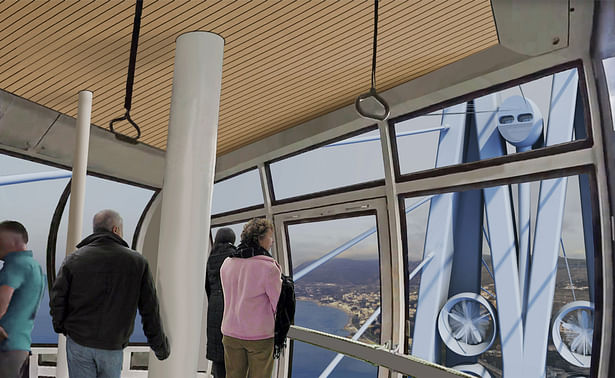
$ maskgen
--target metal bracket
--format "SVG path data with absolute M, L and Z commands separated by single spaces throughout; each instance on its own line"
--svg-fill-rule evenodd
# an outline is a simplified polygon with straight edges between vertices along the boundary
M 369 92 L 362 94 L 358 96 L 355 102 L 355 108 L 359 115 L 364 118 L 371 120 L 378 121 L 385 121 L 390 115 L 390 109 L 388 103 L 376 92 L 375 88 L 372 87 Z M 361 108 L 361 102 L 370 98 L 370 97 L 374 99 L 383 109 L 382 114 L 377 114 L 366 111 Z

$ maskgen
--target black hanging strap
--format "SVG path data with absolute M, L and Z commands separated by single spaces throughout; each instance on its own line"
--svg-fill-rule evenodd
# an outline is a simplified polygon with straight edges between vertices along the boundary
M 375 84 L 376 78 L 376 67 L 377 45 L 377 36 L 378 14 L 378 0 L 375 0 L 374 9 L 374 23 L 373 46 L 373 50 L 371 80 L 371 88 L 375 90 L 376 82 Z
M 355 108 L 359 115 L 367 119 L 378 121 L 384 121 L 390 116 L 390 109 L 388 103 L 376 92 L 376 69 L 377 47 L 377 36 L 378 14 L 378 0 L 374 0 L 374 22 L 373 45 L 372 67 L 371 72 L 371 87 L 369 92 L 359 95 L 355 101 Z M 361 102 L 369 98 L 375 100 L 382 107 L 382 111 L 378 113 L 372 113 L 361 107 Z
M 114 133 L 118 139 L 134 143 L 141 137 L 141 131 L 139 127 L 132 119 L 130 115 L 132 100 L 132 96 L 136 63 L 139 36 L 142 10 L 143 6 L 143 0 L 137 0 L 136 2 L 131 47 L 128 70 L 126 84 L 125 102 L 124 106 L 126 110 L 125 115 L 112 120 L 109 125 L 110 131 Z M 124 120 L 128 121 L 137 131 L 137 136 L 134 138 L 118 133 L 114 131 L 113 124 Z

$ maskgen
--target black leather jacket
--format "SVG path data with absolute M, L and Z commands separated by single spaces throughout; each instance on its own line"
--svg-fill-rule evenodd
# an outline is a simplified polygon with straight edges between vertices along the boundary
M 111 350 L 123 349 L 128 343 L 133 330 L 137 307 L 141 315 L 144 332 L 151 347 L 158 359 L 166 359 L 170 353 L 168 342 L 163 330 L 155 287 L 147 261 L 144 257 L 128 248 L 126 242 L 112 232 L 98 232 L 89 236 L 76 246 L 80 248 L 66 258 L 51 289 L 50 298 L 50 310 L 55 331 L 67 335 L 77 343 L 87 347 Z

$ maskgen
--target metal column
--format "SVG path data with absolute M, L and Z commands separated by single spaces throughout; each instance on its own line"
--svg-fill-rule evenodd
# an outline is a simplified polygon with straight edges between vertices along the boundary
M 413 334 L 412 355 L 433 362 L 440 362 L 440 340 L 437 334 L 437 320 L 440 310 L 448 298 L 449 287 L 454 251 L 454 219 L 459 195 L 453 192 L 435 197 L 431 200 L 424 250 L 424 258 L 429 254 L 433 254 L 433 259 L 427 264 L 422 272 Z M 448 130 L 442 131 L 439 138 L 436 166 L 441 167 L 461 163 L 463 158 L 464 149 L 465 123 L 467 102 L 444 110 L 442 125 L 449 125 Z
M 506 377 L 522 377 L 523 343 L 522 305 L 521 301 L 517 258 L 517 247 L 511 194 L 508 185 L 502 185 L 483 189 L 487 222 L 491 244 L 492 264 L 494 272 L 498 312 L 498 321 L 502 348 L 503 372 Z M 497 108 L 497 102 L 496 93 L 475 99 L 476 123 L 479 143 L 480 159 L 486 159 L 505 155 L 505 146 L 497 128 L 496 113 L 492 111 Z
M 544 377 L 545 371 L 548 339 L 555 288 L 562 225 L 564 213 L 565 200 L 568 178 L 563 177 L 554 179 L 545 180 L 541 182 L 532 258 L 524 335 L 525 348 L 524 352 L 523 377 Z M 551 106 L 549 114 L 549 123 L 546 136 L 546 145 L 548 146 L 571 141 L 573 134 L 573 123 L 577 96 L 578 74 L 575 70 L 554 74 L 551 97 Z

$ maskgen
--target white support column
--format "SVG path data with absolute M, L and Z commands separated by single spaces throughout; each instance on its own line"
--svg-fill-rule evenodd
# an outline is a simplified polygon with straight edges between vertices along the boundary
M 512 201 L 508 185 L 502 185 L 483 189 L 487 227 L 490 236 L 492 263 L 497 300 L 499 333 L 502 347 L 503 375 L 507 377 L 522 377 L 523 365 L 523 345 L 522 301 L 520 294 L 519 273 L 517 259 L 517 245 L 515 237 Z M 479 154 L 481 159 L 487 159 L 505 155 L 504 141 L 498 131 L 495 113 L 488 112 L 499 107 L 495 93 L 474 99 L 476 126 L 479 142 Z
M 83 215 L 87 169 L 92 103 L 92 91 L 79 91 L 78 113 L 76 123 L 76 137 L 75 150 L 73 158 L 73 165 L 69 211 L 68 230 L 66 249 L 66 255 L 72 254 L 82 237 Z M 58 346 L 56 377 L 63 378 L 68 377 L 68 369 L 66 357 L 66 339 L 63 335 L 59 335 Z
M 449 287 L 454 255 L 454 221 L 459 197 L 458 193 L 448 193 L 431 198 L 429 214 L 423 253 L 424 260 L 429 254 L 433 254 L 433 258 L 422 270 L 413 334 L 412 355 L 431 362 L 441 363 L 440 340 L 437 334 L 437 320 L 441 309 L 448 299 Z M 446 130 L 440 133 L 436 162 L 436 167 L 442 167 L 462 163 L 464 151 L 467 103 L 463 103 L 444 109 L 441 124 L 451 126 Z
M 157 285 L 165 331 L 170 341 L 171 355 L 164 361 L 159 361 L 150 353 L 149 376 L 154 378 L 185 377 L 196 377 L 198 364 L 205 282 L 205 267 L 207 251 L 209 247 L 208 231 L 210 227 L 210 217 L 215 166 L 217 134 L 224 40 L 216 34 L 198 31 L 184 34 L 177 37 L 172 97 L 163 189 L 162 212 L 157 270 Z
M 523 370 L 522 376 L 529 378 L 545 376 L 551 317 L 555 291 L 558 262 L 568 178 L 561 177 L 541 181 L 534 236 L 534 240 L 526 314 L 526 321 L 524 338 L 525 344 Z M 578 82 L 578 74 L 576 70 L 555 74 L 553 79 L 549 117 L 546 139 L 546 145 L 549 146 L 572 141 L 573 128 Z

